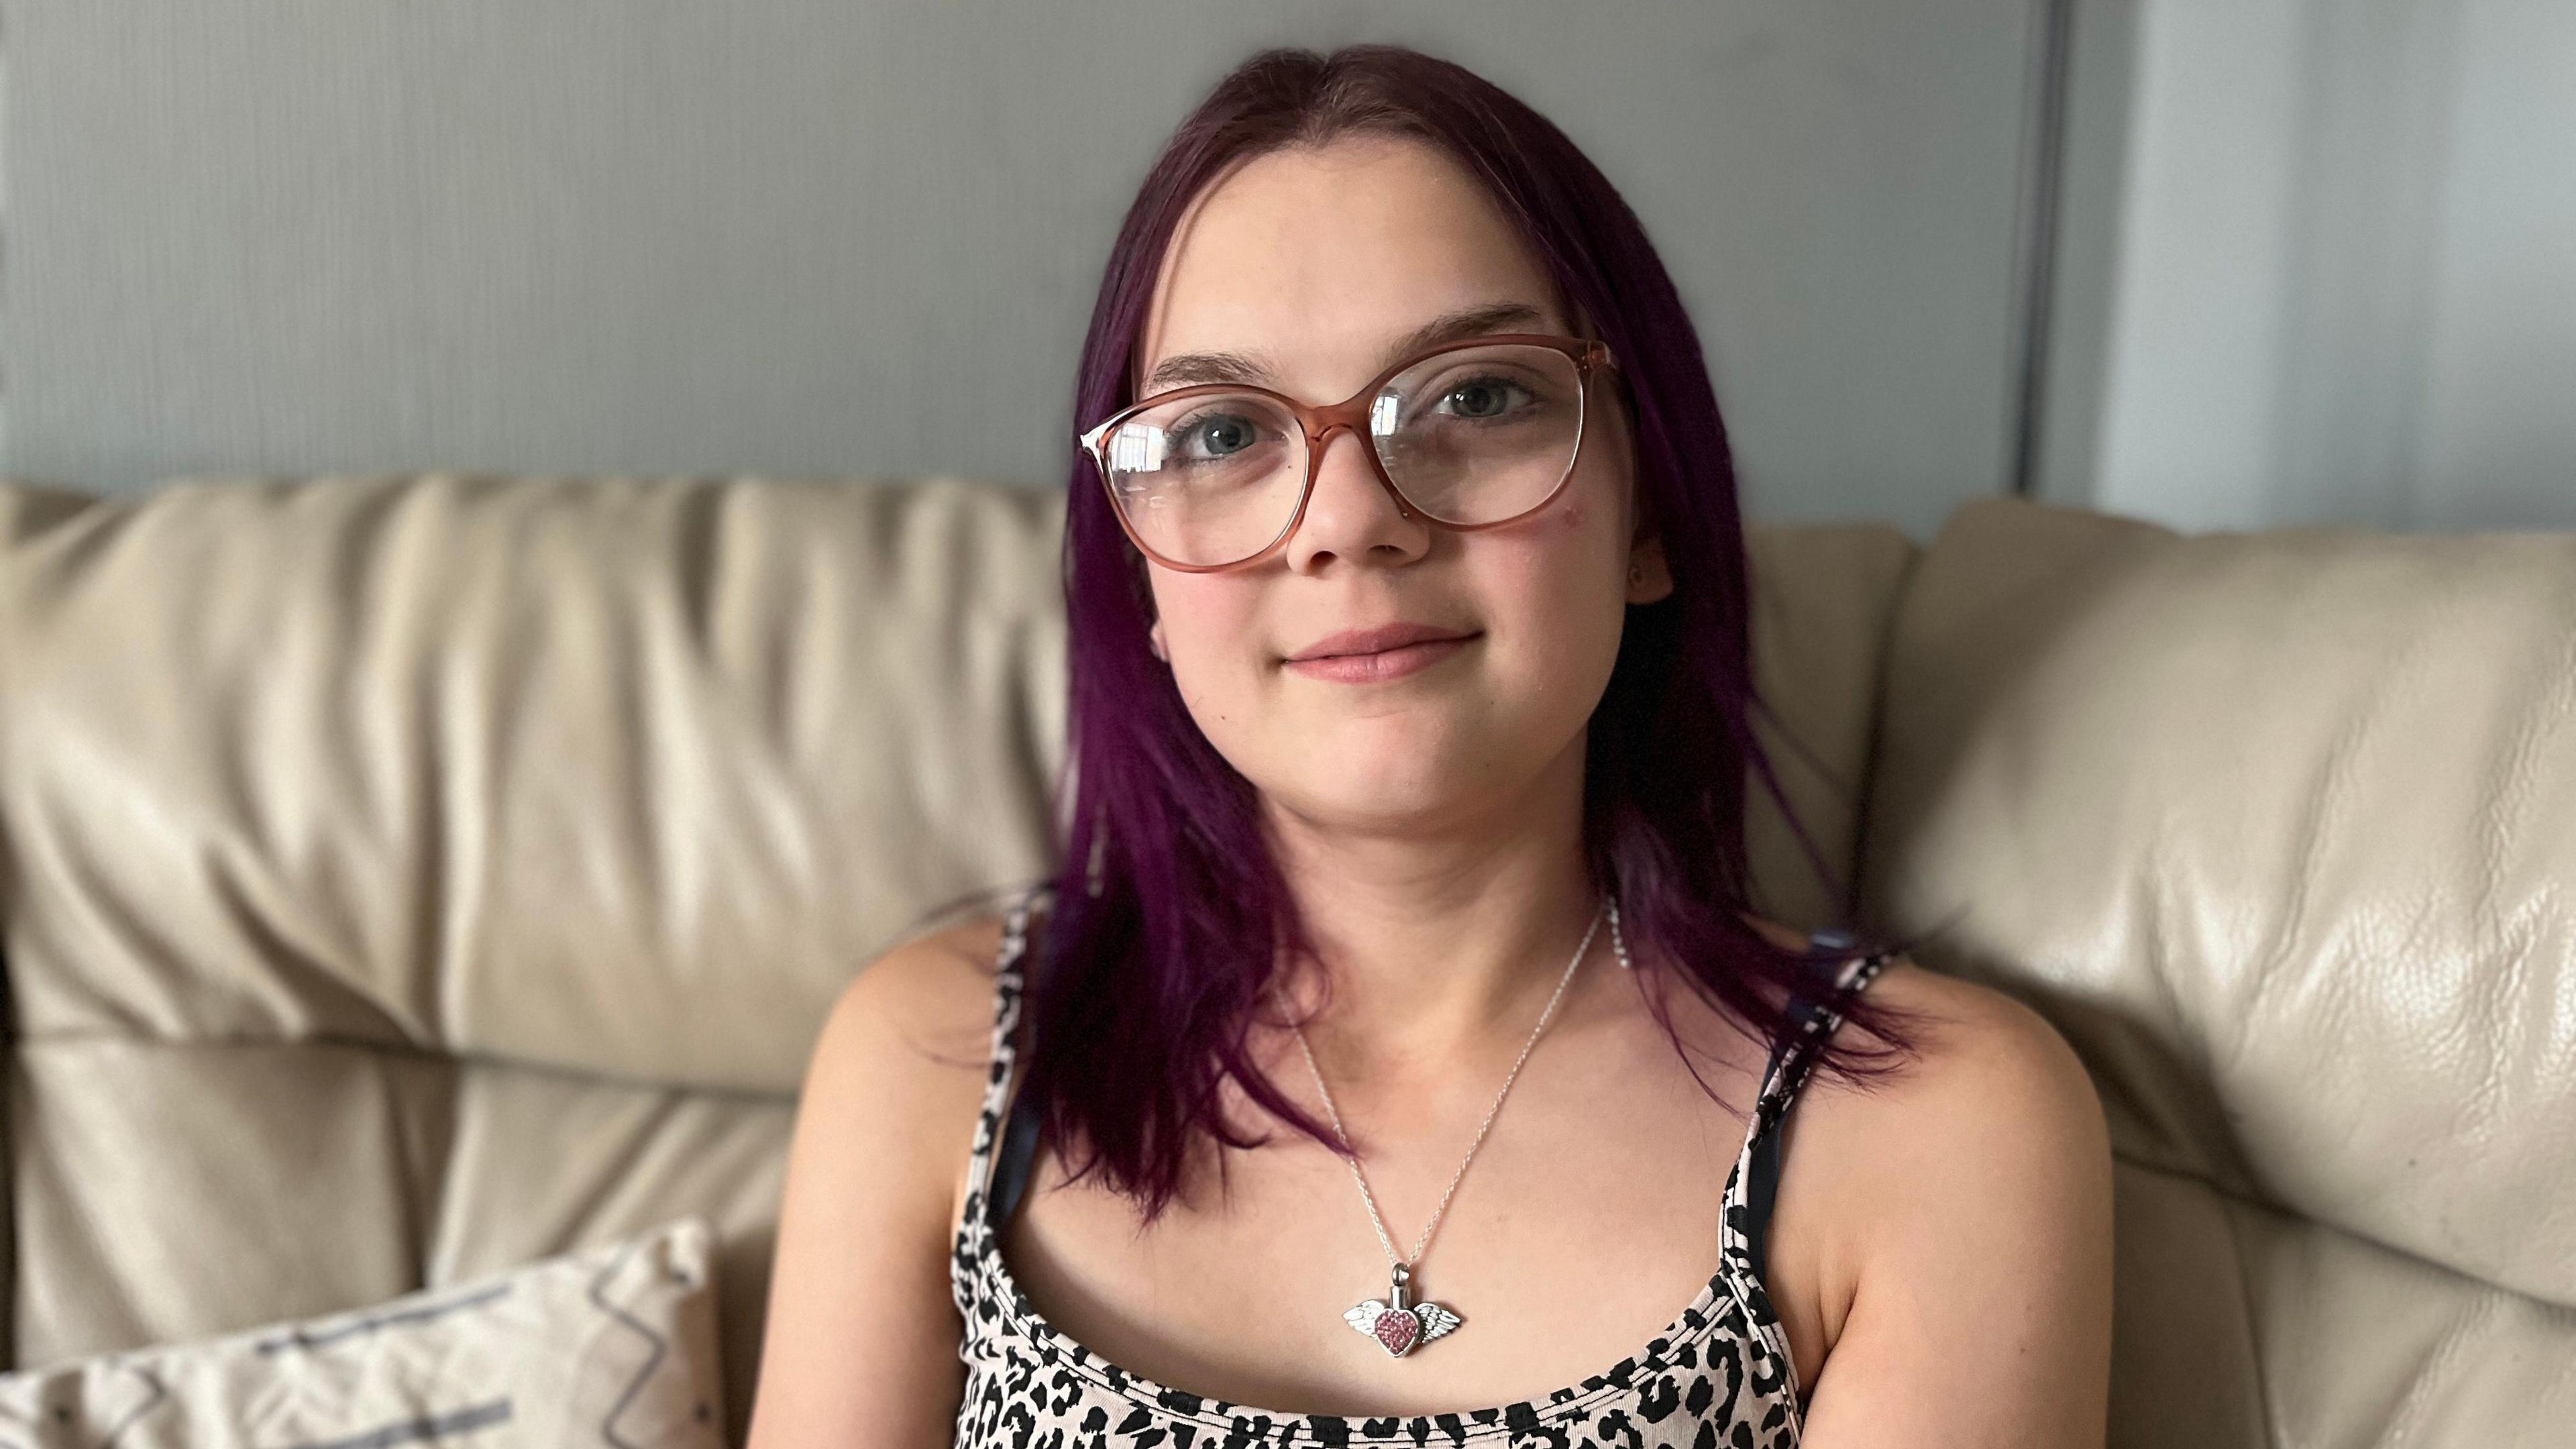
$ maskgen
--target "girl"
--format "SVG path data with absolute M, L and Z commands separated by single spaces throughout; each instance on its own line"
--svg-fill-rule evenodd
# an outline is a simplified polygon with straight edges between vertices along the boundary
M 1064 866 L 986 919 L 898 947 L 855 979 L 819 1035 L 789 1153 L 752 1448 L 1226 1444 L 2099 1445 L 2106 1433 L 2111 1167 L 2101 1108 L 2072 1050 L 2027 1007 L 1833 932 L 1809 938 L 1747 911 L 1743 781 L 1778 789 L 1751 735 L 1745 553 L 1724 435 L 1693 330 L 1639 224 L 1601 174 L 1544 118 L 1460 67 L 1394 47 L 1261 53 L 1226 78 L 1172 138 L 1132 206 L 1107 268 L 1079 370 L 1065 556 L 1072 690 Z

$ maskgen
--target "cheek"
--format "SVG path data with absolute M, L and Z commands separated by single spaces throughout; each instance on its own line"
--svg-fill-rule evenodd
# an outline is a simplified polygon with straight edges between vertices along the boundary
M 1505 597 L 1548 600 L 1551 610 L 1591 598 L 1605 588 L 1618 592 L 1624 584 L 1625 561 L 1619 541 L 1611 535 L 1613 512 L 1599 498 L 1576 494 L 1571 489 L 1525 530 L 1507 526 L 1482 539 L 1493 569 L 1503 577 L 1497 579 L 1498 592 Z
M 1479 540 L 1477 571 L 1492 614 L 1514 634 L 1518 668 L 1557 678 L 1591 669 L 1594 655 L 1615 652 L 1625 609 L 1626 560 L 1623 545 L 1612 533 L 1613 509 L 1597 496 L 1567 496 L 1541 516 L 1542 526 L 1526 531 L 1505 527 Z
M 1248 590 L 1226 587 L 1224 582 L 1205 578 L 1163 584 L 1156 592 L 1157 616 L 1174 651 L 1197 653 L 1240 646 L 1250 633 L 1253 621 L 1253 597 Z
M 1205 723 L 1243 712 L 1238 702 L 1250 686 L 1250 675 L 1258 661 L 1259 637 L 1250 592 L 1205 580 L 1166 584 L 1157 591 L 1157 605 L 1175 681 L 1195 714 L 1205 714 Z

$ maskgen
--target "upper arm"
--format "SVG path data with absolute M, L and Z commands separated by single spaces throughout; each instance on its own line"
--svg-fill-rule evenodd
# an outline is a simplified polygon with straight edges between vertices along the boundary
M 1842 1186 L 1867 1204 L 1853 1254 L 1858 1265 L 1847 1313 L 1813 1390 L 1801 1438 L 1816 1449 L 1895 1443 L 1926 1445 L 2101 1446 L 2105 1441 L 2111 1329 L 2112 1173 L 2107 1129 L 2098 1097 L 2079 1058 L 2042 1016 L 2002 992 L 1909 970 L 1917 994 L 1944 1017 L 1927 1053 L 1872 1106 L 1874 1150 Z
M 862 970 L 829 1011 L 807 1066 L 788 1152 L 748 1449 L 947 1444 L 963 1378 L 955 1347 L 961 1330 L 948 1281 L 950 1234 L 990 1058 L 995 922 L 930 935 L 897 948 Z

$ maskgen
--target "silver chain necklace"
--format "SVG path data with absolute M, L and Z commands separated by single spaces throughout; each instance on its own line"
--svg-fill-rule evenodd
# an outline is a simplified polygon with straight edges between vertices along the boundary
M 1401 1357 L 1420 1344 L 1447 1334 L 1464 1321 L 1454 1310 L 1433 1301 L 1411 1302 L 1412 1265 L 1418 1262 L 1527 1058 L 1548 1025 L 1559 1002 L 1588 951 L 1605 915 L 1610 923 L 1614 949 L 1623 969 L 1633 969 L 1621 932 L 1616 901 L 1606 896 L 1549 1000 L 1409 1257 L 1399 1258 L 1373 1194 L 1354 1155 L 1345 1157 L 1391 1267 L 1390 1298 L 1363 1300 L 1344 1313 L 1345 1321 L 1355 1330 L 1379 1343 L 1391 1357 Z M 1301 1026 L 1292 1019 L 1291 1024 L 1345 1153 L 1351 1152 L 1348 1136 Z

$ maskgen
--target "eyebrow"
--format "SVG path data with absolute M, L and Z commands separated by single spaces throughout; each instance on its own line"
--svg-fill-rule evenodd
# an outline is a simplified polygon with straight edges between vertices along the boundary
M 1462 309 L 1438 317 L 1391 343 L 1382 360 L 1386 365 L 1441 344 L 1494 332 L 1533 330 L 1544 318 L 1539 309 L 1522 302 L 1500 302 Z M 1260 353 L 1212 351 L 1178 354 L 1162 359 L 1145 379 L 1139 396 L 1150 396 L 1169 389 L 1203 383 L 1268 384 L 1276 376 L 1273 368 Z

